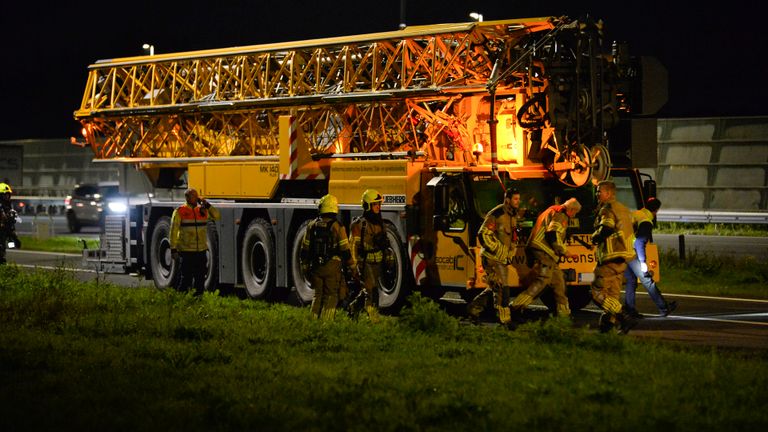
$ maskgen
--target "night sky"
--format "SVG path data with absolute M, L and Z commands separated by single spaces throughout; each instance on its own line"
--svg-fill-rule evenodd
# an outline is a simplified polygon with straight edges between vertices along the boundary
M 99 59 L 141 55 L 144 42 L 153 44 L 157 53 L 228 47 L 395 30 L 400 22 L 400 0 L 264 1 L 225 0 L 211 1 L 188 0 L 116 1 L 64 1 L 58 2 L 13 1 L 3 3 L 0 14 L 3 53 L 0 71 L 0 94 L 2 98 L 0 140 L 39 138 L 67 138 L 78 133 L 79 128 L 73 117 L 73 111 L 78 108 L 87 76 L 87 66 Z M 734 1 L 719 3 L 728 10 L 719 10 L 692 1 L 549 1 L 525 2 L 514 0 L 459 1 L 455 0 L 406 0 L 405 23 L 412 25 L 470 21 L 469 12 L 478 11 L 488 20 L 553 15 L 581 16 L 587 14 L 605 21 L 608 38 L 627 41 L 632 55 L 654 55 L 667 67 L 669 74 L 669 101 L 658 114 L 659 118 L 687 117 L 768 115 L 765 105 L 768 100 L 768 33 L 758 21 L 758 2 Z

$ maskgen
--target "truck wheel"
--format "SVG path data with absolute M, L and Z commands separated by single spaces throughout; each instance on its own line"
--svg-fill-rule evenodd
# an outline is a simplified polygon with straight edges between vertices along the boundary
M 171 256 L 170 243 L 169 238 L 171 222 L 169 216 L 163 216 L 158 219 L 152 232 L 150 248 L 150 261 L 152 276 L 155 286 L 161 289 L 170 288 L 177 288 L 180 274 L 178 263 L 173 260 Z
M 215 222 L 208 222 L 207 229 L 207 267 L 208 265 L 204 286 L 206 291 L 211 292 L 215 291 L 218 287 L 219 275 L 219 242 L 218 233 Z
M 276 278 L 274 237 L 269 223 L 262 219 L 255 219 L 249 225 L 244 234 L 241 261 L 242 275 L 248 297 L 255 299 L 264 298 L 270 294 L 274 287 Z
M 395 228 L 391 225 L 385 223 L 385 228 L 389 242 L 389 253 L 393 255 L 394 261 L 390 268 L 384 267 L 379 280 L 379 306 L 382 310 L 397 311 L 403 303 L 409 292 L 410 272 L 406 272 L 407 267 L 405 259 L 406 255 L 403 248 L 403 244 Z
M 71 211 L 67 213 L 67 223 L 70 233 L 79 233 L 81 229 L 81 226 L 73 212 L 71 212 Z
M 291 275 L 297 295 L 300 301 L 305 304 L 310 303 L 314 297 L 314 292 L 309 283 L 301 268 L 301 249 L 303 240 L 310 220 L 306 220 L 299 228 L 296 233 L 291 250 Z

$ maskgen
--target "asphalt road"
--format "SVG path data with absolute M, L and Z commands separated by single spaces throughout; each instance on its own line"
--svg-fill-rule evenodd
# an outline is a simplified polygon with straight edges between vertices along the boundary
M 664 294 L 668 301 L 674 300 L 678 302 L 678 308 L 668 317 L 659 317 L 657 308 L 646 293 L 638 291 L 637 300 L 638 310 L 645 316 L 629 334 L 635 337 L 664 339 L 686 344 L 730 348 L 768 349 L 768 300 L 759 300 L 686 295 Z M 588 323 L 595 326 L 600 313 L 596 306 L 591 305 L 574 316 L 577 323 Z
M 640 288 L 637 297 L 637 306 L 639 311 L 647 316 L 630 333 L 631 337 L 664 339 L 691 345 L 716 346 L 726 348 L 739 348 L 768 350 L 768 300 L 757 300 L 666 294 L 667 300 L 677 300 L 679 304 L 678 309 L 668 317 L 658 317 L 655 306 L 645 292 Z M 74 269 L 77 279 L 85 281 L 100 277 L 125 287 L 152 286 L 152 282 L 141 279 L 136 275 L 98 274 L 93 270 L 83 269 L 80 255 L 26 251 L 8 251 L 8 260 L 20 266 L 31 268 L 55 269 L 62 267 Z M 593 304 L 583 310 L 575 312 L 573 317 L 576 325 L 595 328 L 600 312 Z
M 30 251 L 20 250 L 7 250 L 7 261 L 12 262 L 21 267 L 28 268 L 39 268 L 49 270 L 55 270 L 61 268 L 74 270 L 74 274 L 79 281 L 88 281 L 100 277 L 121 286 L 131 287 L 144 286 L 153 286 L 152 281 L 147 281 L 135 275 L 125 274 L 111 274 L 97 273 L 95 270 L 83 268 L 82 257 L 76 254 L 68 254 L 49 252 Z

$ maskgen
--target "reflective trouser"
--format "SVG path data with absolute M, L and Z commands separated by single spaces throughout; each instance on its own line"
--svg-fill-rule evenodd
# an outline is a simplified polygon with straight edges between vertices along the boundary
M 310 285 L 314 291 L 314 298 L 311 305 L 311 312 L 314 318 L 330 319 L 334 319 L 337 304 L 339 299 L 339 295 L 342 276 L 341 267 L 341 261 L 333 259 L 317 268 L 313 271 L 309 278 Z
M 379 294 L 379 281 L 382 269 L 382 263 L 364 263 L 361 274 L 362 280 L 361 280 L 363 291 L 359 294 L 362 295 L 365 291 L 365 309 L 372 321 L 378 320 Z
M 365 263 L 363 267 L 361 275 L 362 277 L 362 287 L 366 293 L 366 301 L 365 305 L 367 310 L 370 307 L 378 308 L 379 280 L 381 273 L 381 263 Z
M 194 252 L 190 252 L 180 251 L 179 254 L 181 261 L 179 290 L 183 292 L 187 291 L 191 285 L 195 290 L 195 295 L 201 295 L 204 291 L 204 287 L 207 270 L 207 260 L 206 251 Z
M 509 301 L 509 289 L 507 285 L 509 267 L 500 262 L 483 257 L 482 263 L 486 279 L 487 287 L 473 299 L 468 308 L 468 312 L 471 317 L 475 318 L 479 317 L 480 313 L 485 309 L 490 301 L 498 313 L 498 316 L 501 323 L 505 324 L 510 322 L 510 313 L 508 305 Z
M 594 271 L 595 279 L 592 284 L 592 296 L 595 303 L 608 313 L 612 315 L 617 315 L 621 312 L 622 308 L 620 300 L 620 293 L 624 272 L 627 266 L 626 262 L 607 262 L 597 265 Z
M 636 258 L 629 262 L 625 272 L 625 276 L 627 281 L 625 289 L 625 303 L 628 308 L 636 309 L 635 300 L 635 294 L 639 279 L 648 292 L 651 298 L 662 314 L 667 310 L 667 304 L 660 291 L 650 275 L 643 273 L 641 269 L 641 262 Z
M 557 305 L 557 314 L 561 316 L 569 316 L 570 312 L 563 273 L 560 269 L 557 261 L 547 254 L 538 250 L 533 250 L 534 265 L 531 270 L 532 274 L 525 279 L 533 281 L 527 287 L 524 292 L 520 293 L 510 305 L 513 309 L 518 310 L 525 308 L 537 298 L 548 285 L 552 287 Z

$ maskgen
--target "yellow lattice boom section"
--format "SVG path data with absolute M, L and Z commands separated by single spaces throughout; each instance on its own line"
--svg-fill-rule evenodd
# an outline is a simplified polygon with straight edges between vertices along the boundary
M 277 132 L 278 116 L 288 114 L 296 116 L 312 153 L 326 153 L 425 150 L 434 158 L 444 157 L 445 153 L 465 151 L 482 134 L 488 135 L 487 126 L 468 123 L 468 104 L 459 102 L 472 95 L 485 95 L 496 57 L 508 65 L 518 60 L 532 36 L 550 31 L 563 23 L 555 17 L 539 18 L 421 26 L 391 32 L 232 48 L 102 60 L 91 65 L 82 102 L 74 117 L 83 124 L 85 137 L 98 158 L 162 158 L 277 155 L 278 151 Z M 530 94 L 541 91 L 542 84 L 527 66 L 510 75 L 497 87 L 498 94 Z

